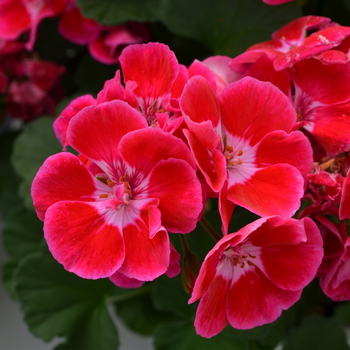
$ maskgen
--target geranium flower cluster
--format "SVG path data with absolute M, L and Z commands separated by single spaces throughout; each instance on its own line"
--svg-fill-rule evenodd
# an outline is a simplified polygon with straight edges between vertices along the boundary
M 38 28 L 41 21 L 45 18 L 56 17 L 60 16 L 58 28 L 59 33 L 68 40 L 79 45 L 88 45 L 89 53 L 97 60 L 106 64 L 112 64 L 118 62 L 118 58 L 121 51 L 126 45 L 141 42 L 148 40 L 148 31 L 146 26 L 142 24 L 134 23 L 118 26 L 104 26 L 92 19 L 86 18 L 75 4 L 75 0 L 0 0 L 0 39 L 7 41 L 22 41 L 21 35 L 25 35 L 27 39 L 24 45 L 28 51 L 32 51 L 35 44 Z
M 349 28 L 339 26 L 322 17 L 303 17 L 276 32 L 271 42 L 259 44 L 234 59 L 222 56 L 211 57 L 201 62 L 196 60 L 188 68 L 179 64 L 173 52 L 165 44 L 153 43 L 130 45 L 124 49 L 119 59 L 123 76 L 117 71 L 114 78 L 106 82 L 96 98 L 90 95 L 80 96 L 72 101 L 55 121 L 54 130 L 63 147 L 64 152 L 49 157 L 39 170 L 32 184 L 32 197 L 39 218 L 44 221 L 44 234 L 51 253 L 66 269 L 84 278 L 96 279 L 107 277 L 119 287 L 135 288 L 164 274 L 173 277 L 180 272 L 179 255 L 171 243 L 172 235 L 179 234 L 186 238 L 205 214 L 206 200 L 217 197 L 222 233 L 214 235 L 218 241 L 208 253 L 192 286 L 190 281 L 187 287 L 192 293 L 189 303 L 199 300 L 195 324 L 197 333 L 205 337 L 211 337 L 221 332 L 228 323 L 235 328 L 248 329 L 274 321 L 287 309 L 299 300 L 303 289 L 316 277 L 320 276 L 320 286 L 332 300 L 350 299 L 349 258 L 349 240 L 346 234 L 346 219 L 350 218 L 349 169 L 349 108 L 347 42 Z M 229 232 L 236 205 L 262 217 L 236 232 Z M 193 274 L 194 269 L 184 261 L 185 275 Z M 65 151 L 69 145 L 77 151 L 77 156 Z M 307 29 L 317 30 L 307 37 Z M 301 211 L 301 199 L 306 202 Z
M 59 17 L 58 32 L 66 39 L 76 44 L 88 46 L 89 52 L 93 58 L 105 64 L 114 64 L 118 62 L 121 51 L 127 45 L 142 42 L 148 40 L 149 34 L 146 25 L 139 23 L 129 23 L 118 26 L 105 26 L 83 16 L 80 10 L 75 4 L 75 0 L 0 0 L 0 93 L 5 95 L 5 113 L 9 116 L 27 121 L 42 115 L 54 115 L 58 103 L 65 95 L 60 83 L 60 78 L 66 68 L 48 60 L 42 60 L 34 50 L 39 27 L 42 20 L 46 18 Z

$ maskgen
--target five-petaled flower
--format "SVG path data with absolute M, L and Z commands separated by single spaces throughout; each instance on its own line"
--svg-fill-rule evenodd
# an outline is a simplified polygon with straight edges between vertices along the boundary
M 207 255 L 199 273 L 189 303 L 200 299 L 195 321 L 196 332 L 200 335 L 208 338 L 220 333 L 229 322 L 233 328 L 248 329 L 274 321 L 280 316 L 282 311 L 287 309 L 300 299 L 302 290 L 315 276 L 323 256 L 322 239 L 316 224 L 309 218 L 299 220 L 283 218 L 276 216 L 256 220 L 234 233 L 229 234 L 222 238 Z
M 219 205 L 225 233 L 227 229 L 234 203 L 239 205 L 261 216 L 281 215 L 291 217 L 299 207 L 300 199 L 303 195 L 303 177 L 312 169 L 312 151 L 309 141 L 300 131 L 292 131 L 295 118 L 295 111 L 286 96 L 277 88 L 271 84 L 247 77 L 226 86 L 219 94 L 215 95 L 207 81 L 203 77 L 197 76 L 190 79 L 184 89 L 180 102 L 184 117 L 188 127 L 184 132 L 199 167 L 211 189 L 215 192 L 219 192 Z
M 80 153 L 79 157 L 65 152 L 54 155 L 48 158 L 38 172 L 32 184 L 32 196 L 38 215 L 44 222 L 44 233 L 49 248 L 56 260 L 63 264 L 66 269 L 82 277 L 92 279 L 109 277 L 118 271 L 127 277 L 142 281 L 152 280 L 168 270 L 171 250 L 167 230 L 176 233 L 188 233 L 194 229 L 203 206 L 201 188 L 195 173 L 195 164 L 189 149 L 181 140 L 156 128 L 149 128 L 143 116 L 123 101 L 113 101 L 83 108 L 70 122 L 67 134 L 69 144 Z

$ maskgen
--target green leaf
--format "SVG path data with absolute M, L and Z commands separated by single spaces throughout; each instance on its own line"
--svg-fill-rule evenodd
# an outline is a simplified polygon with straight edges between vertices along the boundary
M 122 24 L 128 21 L 139 21 L 141 22 L 157 20 L 158 18 L 158 11 L 161 5 L 162 0 L 104 0 L 97 1 L 95 0 L 77 0 L 77 4 L 82 10 L 83 14 L 87 17 L 95 19 L 101 24 L 110 25 Z
M 157 279 L 153 282 L 152 297 L 155 307 L 159 310 L 171 312 L 180 317 L 192 317 L 195 313 L 196 308 L 195 304 L 188 304 L 188 300 L 190 296 L 183 288 L 180 275 L 170 279 L 166 276 L 162 276 Z
M 9 293 L 14 297 L 14 272 L 23 258 L 30 254 L 39 250 L 40 246 L 43 242 L 43 227 L 42 223 L 33 212 L 21 207 L 12 213 L 5 222 L 3 232 L 3 244 L 10 258 L 4 263 L 3 270 L 3 281 Z
M 227 328 L 222 332 L 216 336 L 209 339 L 203 338 L 195 333 L 193 322 L 189 321 L 163 324 L 157 327 L 155 334 L 154 344 L 156 350 L 211 350 L 215 349 L 226 350 L 246 350 L 245 342 L 234 339 Z
M 335 349 L 340 350 L 349 350 L 349 345 L 347 345 L 345 334 L 340 325 L 335 319 L 327 319 L 318 315 L 313 315 L 304 319 L 300 327 L 292 331 L 286 339 L 284 344 L 283 350 L 308 350 L 312 349 L 323 350 Z
M 3 219 L 12 212 L 12 210 L 18 206 L 21 202 L 18 193 L 18 187 L 20 180 L 16 173 L 15 173 L 11 163 L 10 162 L 10 158 L 12 151 L 14 141 L 18 134 L 9 132 L 0 135 L 0 140 L 1 144 L 0 151 L 0 211 Z
M 67 342 L 57 348 L 61 350 L 116 350 L 118 345 L 118 337 L 114 326 L 106 308 L 106 300 L 113 292 L 114 286 L 108 279 L 96 280 L 86 280 L 64 270 L 62 266 L 56 262 L 48 251 L 31 254 L 27 259 L 23 260 L 16 274 L 16 291 L 23 308 L 25 320 L 32 333 L 46 341 L 58 336 L 67 337 Z
M 65 343 L 55 347 L 55 350 L 97 350 L 115 350 L 118 348 L 119 342 L 115 327 L 105 306 L 101 303 L 96 305 L 91 311 L 88 316 L 79 322 L 79 328 L 75 330 L 70 339 Z
M 168 321 L 173 320 L 173 316 L 171 314 L 157 310 L 154 306 L 148 288 L 151 284 L 142 287 L 146 292 L 142 294 L 142 289 L 139 289 L 141 293 L 135 297 L 121 301 L 116 303 L 116 307 L 118 315 L 130 329 L 140 334 L 145 335 L 151 335 L 154 329 L 159 323 Z
M 198 40 L 211 49 L 216 54 L 232 56 L 242 53 L 245 49 L 254 44 L 263 41 L 271 39 L 271 33 L 278 29 L 285 24 L 301 15 L 296 3 L 293 2 L 277 6 L 270 6 L 265 4 L 260 0 L 194 0 L 190 1 L 186 0 L 164 0 L 164 6 L 161 10 L 162 14 L 160 18 L 170 31 L 176 34 Z
M 43 225 L 34 212 L 22 207 L 12 213 L 6 221 L 3 230 L 3 243 L 8 253 L 11 257 L 19 259 L 33 252 L 37 251 L 43 240 Z
M 21 134 L 17 138 L 14 144 L 14 148 L 12 156 L 12 161 L 14 168 L 18 174 L 23 180 L 20 187 L 20 195 L 24 200 L 25 205 L 29 208 L 33 208 L 30 192 L 31 183 L 39 168 L 47 157 L 61 151 L 62 147 L 56 138 L 53 131 L 52 126 L 54 118 L 44 117 L 34 121 L 27 125 Z

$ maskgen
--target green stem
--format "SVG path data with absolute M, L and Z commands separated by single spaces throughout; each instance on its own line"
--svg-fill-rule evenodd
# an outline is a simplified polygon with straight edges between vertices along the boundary
M 134 289 L 125 294 L 112 296 L 106 299 L 107 304 L 108 303 L 112 303 L 126 300 L 131 299 L 140 295 L 145 294 L 150 291 L 151 287 L 150 283 L 145 285 L 136 289 Z
M 188 244 L 186 237 L 183 235 L 181 234 L 179 235 L 181 243 L 184 253 L 188 252 L 186 251 L 191 251 L 191 250 Z
M 201 217 L 200 222 L 202 226 L 212 237 L 215 241 L 219 241 L 222 238 L 211 225 L 208 221 L 203 215 L 202 218 Z

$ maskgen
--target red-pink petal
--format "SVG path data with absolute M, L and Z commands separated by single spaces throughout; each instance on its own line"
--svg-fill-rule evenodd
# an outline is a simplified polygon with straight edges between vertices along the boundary
M 187 233 L 192 231 L 195 227 L 197 223 L 199 215 L 202 210 L 202 195 L 200 183 L 196 176 L 195 172 L 187 163 L 182 160 L 176 159 L 169 159 L 164 161 L 160 161 L 150 174 L 148 187 L 145 190 L 150 198 L 155 198 L 159 199 L 158 209 L 160 209 L 162 225 L 168 230 L 174 233 Z
M 96 101 L 91 95 L 83 95 L 76 98 L 69 103 L 64 109 L 54 122 L 53 127 L 55 134 L 57 138 L 61 143 L 64 148 L 69 145 L 66 139 L 66 135 L 68 128 L 69 122 L 79 111 L 88 106 L 95 105 Z
M 222 187 L 227 177 L 226 160 L 224 156 L 221 152 L 214 148 L 210 153 L 207 148 L 203 146 L 189 130 L 184 129 L 183 132 L 187 139 L 191 149 L 197 162 L 199 168 L 203 174 L 208 184 L 214 192 L 218 192 Z
M 163 132 L 161 129 L 153 128 L 149 128 L 131 132 L 124 136 L 120 143 L 120 153 L 123 159 L 132 167 L 145 174 L 149 174 L 159 161 L 171 158 L 181 159 L 185 161 L 194 169 L 196 168 L 194 159 L 189 149 L 182 140 L 168 133 Z
M 268 222 L 263 225 L 249 236 L 249 241 L 256 246 L 262 247 L 260 258 L 263 265 L 263 273 L 277 286 L 283 289 L 297 291 L 303 289 L 314 278 L 323 258 L 323 242 L 319 230 L 314 222 L 310 218 L 305 218 L 300 221 L 291 219 L 287 221 L 283 224 L 275 227 Z
M 21 0 L 1 0 L 0 5 L 0 37 L 7 40 L 16 39 L 23 31 L 29 30 L 31 23 L 31 19 L 26 9 Z
M 268 82 L 262 82 L 250 77 L 246 77 L 236 82 L 234 82 L 225 87 L 218 97 L 223 124 L 228 132 L 232 135 L 242 137 L 249 141 L 250 145 L 254 145 L 268 133 L 275 130 L 283 130 L 290 133 L 296 119 L 296 113 L 288 98 L 276 87 Z
M 304 134 L 298 131 L 288 134 L 283 131 L 275 131 L 266 135 L 259 144 L 256 151 L 256 163 L 257 167 L 264 167 L 276 164 L 283 164 L 283 163 L 292 165 L 300 171 L 304 177 L 311 172 L 313 164 L 313 152 L 310 143 Z
M 209 338 L 221 332 L 227 324 L 228 322 L 226 315 L 226 295 L 231 282 L 220 276 L 215 276 L 207 291 L 203 295 L 198 306 L 194 325 L 196 329 L 196 333 L 206 338 Z
M 216 100 L 216 96 L 213 91 L 208 81 L 204 77 L 200 76 L 195 76 L 188 80 L 188 81 L 181 96 L 180 103 L 183 112 L 190 117 L 193 122 L 198 123 L 210 120 L 213 126 L 214 127 L 218 126 L 220 118 L 219 109 L 218 104 Z
M 294 0 L 263 0 L 264 3 L 271 5 L 277 5 L 293 1 Z
M 223 56 L 217 55 L 218 56 L 213 56 L 206 59 L 202 62 L 205 65 L 215 74 L 216 84 L 218 90 L 218 94 L 228 84 L 241 78 L 241 75 L 235 72 L 228 66 L 231 61 L 233 59 L 227 56 Z
M 117 286 L 123 288 L 138 288 L 142 286 L 145 282 L 144 281 L 140 281 L 136 279 L 128 277 L 118 271 L 108 278 L 111 280 L 112 284 L 113 283 Z
M 44 227 L 45 238 L 47 242 L 49 249 L 56 260 L 62 264 L 66 270 L 73 272 L 79 276 L 84 278 L 95 279 L 109 277 L 118 270 L 124 261 L 125 253 L 123 238 L 121 233 L 118 227 L 111 225 L 106 222 L 104 217 L 100 215 L 96 204 L 70 201 L 62 201 L 53 205 L 47 210 L 45 218 Z
M 278 87 L 284 94 L 290 98 L 292 97 L 291 88 L 291 80 L 289 71 L 287 70 L 276 71 L 273 65 L 273 61 L 266 55 L 262 55 L 256 62 L 250 65 L 246 72 L 246 75 L 257 79 L 263 81 L 267 81 Z
M 217 93 L 217 89 L 215 77 L 214 73 L 204 64 L 198 60 L 194 60 L 194 62 L 189 66 L 188 70 L 189 78 L 197 76 L 201 76 L 202 77 L 207 81 L 211 88 L 215 93 Z
M 343 183 L 341 198 L 339 214 L 339 218 L 342 220 L 347 219 L 350 217 L 350 175 L 348 174 Z
M 214 93 L 207 80 L 201 76 L 195 76 L 188 81 L 181 96 L 180 103 L 181 108 L 184 115 L 184 118 L 190 130 L 198 140 L 207 148 L 212 149 L 216 147 L 220 139 L 213 128 L 219 127 L 220 115 L 218 104 Z
M 295 168 L 286 164 L 280 164 L 257 170 L 248 180 L 243 183 L 235 183 L 234 177 L 228 176 L 228 189 L 227 193 L 228 199 L 241 206 L 261 216 L 280 215 L 286 217 L 291 217 L 300 206 L 300 200 L 303 195 L 303 179 L 299 171 Z
M 125 260 L 119 272 L 130 278 L 132 278 L 143 281 L 149 281 L 153 280 L 166 272 L 168 268 L 170 259 L 170 247 L 169 238 L 167 233 L 161 226 L 152 239 L 150 238 L 149 229 L 144 222 L 139 219 L 135 225 L 129 225 L 123 229 L 124 240 L 125 244 Z M 144 220 L 148 219 L 144 216 Z
M 125 84 L 129 81 L 135 82 L 138 86 L 133 90 L 136 95 L 145 99 L 152 98 L 156 99 L 170 92 L 171 87 L 177 76 L 179 68 L 178 67 L 178 63 L 174 53 L 166 45 L 159 43 L 148 43 L 146 44 L 132 45 L 125 48 L 119 58 L 122 68 Z
M 298 63 L 290 71 L 293 80 L 298 89 L 296 99 L 300 98 L 311 104 L 315 102 L 321 105 L 325 104 L 330 105 L 350 101 L 350 92 L 348 88 L 350 72 L 350 64 L 342 64 L 324 65 L 319 61 L 315 59 L 309 59 Z
M 311 30 L 314 29 L 319 28 L 326 25 L 332 21 L 328 18 L 319 16 L 303 16 L 292 21 L 273 33 L 272 37 L 275 39 L 287 42 L 291 45 L 297 44 L 298 46 L 302 44 L 304 39 L 307 34 L 307 30 Z
M 337 155 L 350 149 L 350 134 L 348 131 L 350 127 L 350 102 L 348 102 L 343 104 L 327 106 L 315 108 L 310 112 L 310 116 L 306 119 L 310 119 L 310 121 L 307 120 L 304 128 L 314 135 L 317 140 L 330 155 Z
M 131 131 L 147 127 L 146 121 L 138 112 L 123 101 L 110 101 L 94 106 L 87 107 L 82 110 L 71 120 L 67 134 L 67 139 L 70 145 L 88 158 L 97 162 L 102 161 L 112 165 L 119 156 L 119 142 L 122 137 Z
M 92 19 L 86 18 L 81 14 L 81 10 L 77 7 L 75 7 L 70 10 L 64 13 L 61 18 L 59 23 L 58 30 L 61 35 L 67 39 L 77 44 L 83 45 L 88 43 L 96 39 L 99 35 L 102 29 L 102 27 L 99 23 Z
M 96 190 L 95 180 L 88 170 L 75 155 L 68 153 L 60 153 L 52 156 L 47 159 L 39 170 L 34 179 L 32 184 L 31 191 L 34 206 L 40 219 L 44 220 L 46 210 L 55 203 L 63 200 L 80 201 L 94 201 L 93 195 Z
M 281 289 L 272 282 L 257 269 L 250 271 L 245 274 L 235 283 L 231 287 L 227 295 L 226 307 L 228 320 L 232 327 L 239 329 L 249 329 L 275 321 L 281 315 L 282 311 L 287 309 L 300 299 L 301 294 L 301 290 L 297 291 L 290 291 Z

